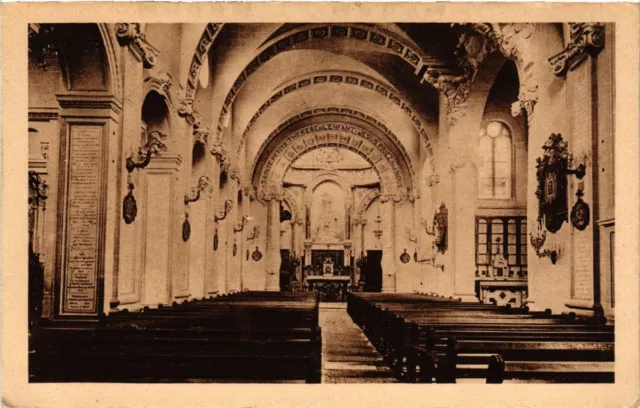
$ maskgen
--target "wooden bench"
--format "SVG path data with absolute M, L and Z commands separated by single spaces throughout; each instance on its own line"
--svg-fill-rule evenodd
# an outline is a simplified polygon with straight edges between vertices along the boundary
M 395 370 L 401 380 L 411 382 L 454 382 L 458 379 L 481 378 L 493 383 L 520 379 L 559 382 L 613 382 L 613 327 L 602 325 L 600 321 L 579 321 L 570 316 L 545 313 L 527 313 L 526 310 L 501 308 L 495 306 L 461 302 L 452 299 L 436 300 L 419 295 L 409 295 L 406 303 L 399 294 L 390 294 L 357 296 L 352 294 L 349 298 L 348 311 Z
M 30 335 L 29 371 L 31 382 L 183 382 L 187 381 L 262 382 L 302 381 L 310 383 L 320 383 L 321 363 L 321 333 L 317 323 L 317 298 L 310 293 L 298 297 L 242 293 L 214 299 L 178 304 L 174 307 L 146 308 L 139 312 L 117 312 L 94 322 L 67 322 L 49 321 L 34 329 Z

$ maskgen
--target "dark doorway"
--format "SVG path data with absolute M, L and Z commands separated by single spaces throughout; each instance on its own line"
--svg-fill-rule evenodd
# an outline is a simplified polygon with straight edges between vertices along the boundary
M 290 249 L 281 249 L 280 252 L 281 256 L 280 277 L 280 289 L 283 291 L 287 291 L 291 290 L 291 282 L 293 277 L 295 277 L 295 270 L 293 266 L 290 261 Z
M 382 251 L 378 250 L 369 250 L 367 253 L 367 261 L 364 267 L 365 281 L 364 292 L 380 292 L 382 287 L 382 266 L 381 268 Z

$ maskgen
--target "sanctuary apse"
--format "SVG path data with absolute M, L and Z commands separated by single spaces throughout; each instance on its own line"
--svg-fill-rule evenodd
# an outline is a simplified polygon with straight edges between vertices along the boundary
M 119 23 L 115 24 L 30 24 L 29 29 L 29 168 L 30 306 L 32 318 L 93 316 L 245 291 L 320 291 L 327 300 L 343 300 L 348 292 L 426 293 L 453 299 L 582 314 L 614 316 L 614 25 L 593 23 L 523 24 L 274 24 L 194 24 Z

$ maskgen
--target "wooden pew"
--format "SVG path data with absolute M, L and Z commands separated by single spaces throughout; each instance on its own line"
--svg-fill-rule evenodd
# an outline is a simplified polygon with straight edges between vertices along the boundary
M 613 382 L 613 327 L 592 322 L 575 321 L 569 316 L 554 316 L 547 313 L 522 313 L 525 311 L 478 304 L 465 304 L 454 300 L 437 301 L 410 294 L 406 303 L 399 294 L 378 296 L 368 294 L 364 296 L 350 296 L 348 310 L 356 322 L 361 325 L 372 341 L 395 369 L 401 379 L 411 382 L 455 382 L 456 378 L 482 378 L 489 382 L 501 382 L 506 379 L 522 379 L 561 382 Z
M 186 381 L 261 382 L 301 381 L 312 383 L 320 382 L 321 364 L 321 334 L 317 322 L 317 297 L 313 294 L 298 296 L 278 296 L 269 292 L 257 294 L 243 293 L 155 309 L 147 308 L 140 312 L 118 312 L 94 322 L 48 322 L 32 331 L 30 341 L 30 382 L 103 382 L 107 381 L 128 382 L 182 382 Z

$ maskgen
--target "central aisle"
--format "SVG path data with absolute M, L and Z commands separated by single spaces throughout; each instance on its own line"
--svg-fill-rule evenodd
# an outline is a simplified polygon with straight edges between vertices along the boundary
M 383 361 L 381 356 L 368 340 L 362 331 L 352 320 L 347 313 L 345 303 L 338 303 L 320 302 L 319 321 L 322 332 L 322 383 L 383 383 L 396 382 L 392 371 Z

